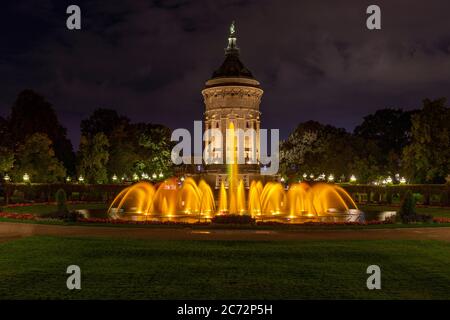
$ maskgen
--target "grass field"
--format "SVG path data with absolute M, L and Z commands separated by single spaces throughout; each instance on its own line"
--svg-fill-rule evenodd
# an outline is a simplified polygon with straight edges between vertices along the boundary
M 5 299 L 174 299 L 242 299 L 248 298 L 289 299 L 450 299 L 450 243 L 431 241 L 309 241 L 293 242 L 177 241 L 113 240 L 109 239 L 30 237 L 16 240 L 0 243 L 0 298 Z M 82 272 L 82 291 L 70 291 L 66 289 L 66 267 L 72 264 L 80 265 Z M 382 273 L 382 290 L 367 290 L 366 285 L 366 267 L 373 264 L 380 265 Z

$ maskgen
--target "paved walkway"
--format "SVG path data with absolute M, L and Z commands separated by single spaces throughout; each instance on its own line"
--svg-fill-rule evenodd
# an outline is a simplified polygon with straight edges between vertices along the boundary
M 0 222 L 0 242 L 18 238 L 37 235 L 56 236 L 129 238 L 140 239 L 169 240 L 290 240 L 405 240 L 435 240 L 450 241 L 450 227 L 436 228 L 410 228 L 388 229 L 332 230 L 303 230 L 299 231 L 279 230 L 228 230 L 206 229 L 141 227 L 143 228 L 79 226 L 66 226 L 35 224 Z

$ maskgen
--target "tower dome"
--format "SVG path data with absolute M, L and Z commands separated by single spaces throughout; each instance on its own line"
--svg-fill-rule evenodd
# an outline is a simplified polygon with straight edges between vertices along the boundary
M 240 51 L 237 45 L 236 29 L 234 21 L 233 21 L 230 27 L 227 49 L 225 47 L 225 59 L 219 68 L 213 72 L 212 77 L 206 84 L 206 87 L 209 87 L 226 84 L 231 84 L 238 83 L 242 85 L 249 86 L 259 87 L 259 83 L 253 76 L 250 70 L 244 65 L 240 59 Z

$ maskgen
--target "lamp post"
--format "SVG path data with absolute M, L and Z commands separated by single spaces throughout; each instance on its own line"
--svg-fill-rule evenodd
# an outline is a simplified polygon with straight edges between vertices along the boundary
M 26 183 L 30 182 L 30 178 L 28 174 L 26 172 L 23 176 L 23 181 Z

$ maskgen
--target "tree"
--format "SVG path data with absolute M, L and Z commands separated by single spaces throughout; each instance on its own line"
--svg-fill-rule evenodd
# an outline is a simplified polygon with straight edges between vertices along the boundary
M 171 173 L 172 165 L 170 155 L 173 144 L 170 140 L 170 129 L 161 125 L 143 123 L 131 124 L 128 118 L 118 114 L 115 110 L 107 109 L 97 109 L 86 119 L 81 122 L 81 129 L 83 136 L 89 139 L 98 133 L 102 133 L 107 137 L 109 144 L 108 150 L 109 156 L 107 164 L 107 172 L 109 176 L 115 174 L 120 177 L 124 176 L 131 177 L 135 174 L 142 175 L 144 172 L 150 175 L 162 173 L 166 176 Z
M 148 124 L 140 123 L 134 125 L 132 130 L 137 138 L 138 136 L 137 145 L 137 152 L 139 155 L 140 159 L 136 164 L 136 169 L 147 172 L 148 174 L 155 173 L 157 174 L 162 173 L 166 176 L 171 175 L 173 164 L 171 160 L 171 151 L 174 143 L 170 140 L 171 134 L 170 129 L 164 126 L 156 124 Z
M 51 104 L 42 96 L 31 90 L 25 90 L 20 92 L 12 108 L 8 123 L 11 136 L 11 140 L 18 144 L 24 143 L 28 137 L 35 133 L 44 133 L 52 142 L 54 151 L 57 158 L 64 163 L 64 165 L 70 172 L 74 172 L 75 158 L 70 140 L 66 137 L 67 133 L 65 128 L 59 122 L 56 114 Z
M 13 146 L 10 132 L 9 127 L 8 121 L 2 117 L 0 115 L 0 147 L 4 147 L 9 149 L 13 148 Z
M 108 139 L 110 139 L 112 134 L 116 128 L 121 127 L 128 127 L 130 120 L 126 117 L 119 115 L 116 111 L 111 109 L 99 108 L 94 111 L 87 119 L 82 120 L 81 125 L 81 131 L 82 135 L 88 138 L 92 138 L 96 134 L 101 132 L 105 134 Z
M 61 161 L 56 158 L 55 153 L 52 147 L 52 142 L 47 135 L 40 133 L 35 133 L 28 138 L 25 142 L 18 147 L 17 156 L 17 160 L 13 170 L 13 175 L 16 181 L 21 181 L 24 174 L 27 173 L 33 182 L 52 183 L 62 180 L 66 176 L 66 171 Z
M 78 173 L 83 176 L 88 183 L 106 183 L 108 180 L 107 170 L 106 166 L 109 159 L 109 153 L 108 149 L 109 145 L 108 139 L 104 133 L 97 133 L 91 138 L 87 138 L 86 136 L 82 136 L 81 138 L 78 156 L 79 162 L 78 169 Z
M 393 173 L 399 170 L 402 149 L 410 142 L 411 136 L 411 116 L 418 111 L 408 111 L 406 112 L 400 109 L 395 109 L 385 108 L 377 111 L 373 114 L 364 117 L 364 120 L 361 125 L 357 126 L 354 131 L 355 135 L 366 140 L 371 140 L 375 142 L 379 148 L 383 156 L 380 160 L 382 161 L 383 170 Z
M 314 121 L 309 121 L 299 125 L 293 133 L 289 136 L 287 140 L 282 142 L 280 150 L 281 158 L 280 172 L 296 180 L 304 173 L 325 174 L 333 173 L 335 177 L 339 177 L 343 175 L 347 177 L 354 173 L 358 178 L 358 182 L 368 182 L 379 176 L 379 158 L 380 150 L 374 142 L 351 134 L 342 129 L 327 125 L 323 125 Z
M 434 101 L 427 99 L 423 101 L 423 109 L 418 113 L 412 116 L 412 143 L 403 149 L 403 164 L 405 172 L 410 179 L 418 183 L 444 183 L 446 178 L 450 171 L 450 109 L 445 107 L 446 99 L 442 98 Z
M 351 162 L 353 155 L 353 151 L 349 142 L 351 135 L 343 129 L 339 129 L 328 125 L 323 125 L 314 121 L 309 121 L 299 125 L 293 133 L 281 145 L 281 173 L 293 178 L 298 179 L 302 173 L 332 173 L 336 175 L 347 174 L 349 162 Z
M 9 172 L 13 167 L 14 163 L 14 153 L 12 150 L 2 146 L 0 146 L 0 174 Z
M 130 125 L 122 125 L 115 126 L 115 129 L 110 133 L 109 140 L 110 144 L 109 151 L 109 159 L 107 167 L 110 176 L 115 174 L 121 177 L 125 176 L 132 177 L 135 172 L 135 164 L 140 160 L 140 156 L 138 152 L 138 137 L 131 129 Z

